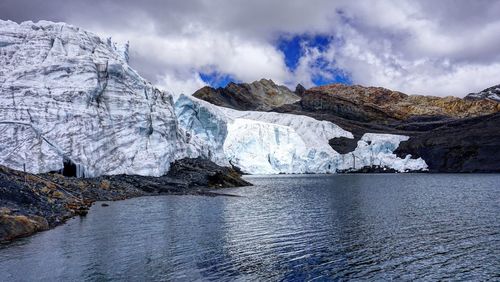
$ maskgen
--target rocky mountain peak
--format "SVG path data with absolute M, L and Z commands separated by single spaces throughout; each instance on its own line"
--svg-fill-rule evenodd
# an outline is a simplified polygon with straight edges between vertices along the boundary
M 484 100 L 482 99 L 491 100 L 496 102 L 500 102 L 500 84 L 488 88 L 481 91 L 477 93 L 471 93 L 467 95 L 464 99 L 469 100 Z
M 285 104 L 291 104 L 300 100 L 300 97 L 285 86 L 276 84 L 275 82 L 269 79 L 262 79 L 249 83 L 236 83 L 232 82 L 223 88 L 204 87 L 193 94 L 193 96 L 209 102 L 216 105 L 241 110 L 261 110 L 266 111 Z
M 305 91 L 306 91 L 306 89 L 303 85 L 299 83 L 296 87 L 294 93 L 297 94 L 297 95 L 302 97 L 303 96 Z
M 274 87 L 277 86 L 273 80 L 271 79 L 267 79 L 263 78 L 257 81 L 252 82 L 252 84 L 256 84 L 257 83 L 270 86 L 270 87 Z

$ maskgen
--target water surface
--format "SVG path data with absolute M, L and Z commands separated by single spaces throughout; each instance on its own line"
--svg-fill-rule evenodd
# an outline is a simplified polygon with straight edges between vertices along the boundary
M 124 280 L 133 281 L 156 280 L 310 280 L 387 279 L 404 280 L 500 280 L 500 175 L 440 174 L 376 174 L 372 175 L 357 175 L 246 177 L 256 186 L 222 190 L 241 197 L 170 196 L 146 197 L 110 203 L 109 207 L 93 206 L 87 217 L 70 220 L 67 224 L 0 248 L 0 280 L 5 281 L 91 281 Z

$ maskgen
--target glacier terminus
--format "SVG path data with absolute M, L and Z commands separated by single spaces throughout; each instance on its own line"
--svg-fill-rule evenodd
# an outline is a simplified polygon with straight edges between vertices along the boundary
M 41 173 L 60 170 L 68 163 L 76 165 L 79 176 L 92 177 L 101 175 L 132 174 L 159 176 L 167 172 L 172 161 L 187 157 L 203 157 L 225 166 L 237 166 L 243 173 L 256 174 L 300 173 L 334 173 L 340 170 L 357 169 L 367 166 L 378 165 L 402 172 L 410 170 L 427 170 L 424 159 L 399 158 L 392 152 L 409 136 L 386 134 L 367 133 L 362 136 L 353 152 L 346 154 L 337 153 L 327 142 L 334 137 L 354 138 L 352 134 L 333 123 L 299 115 L 253 111 L 239 111 L 213 105 L 183 94 L 175 100 L 172 95 L 157 88 L 140 76 L 129 64 L 128 44 L 120 45 L 74 26 L 44 21 L 16 23 L 9 21 L 0 21 L 0 106 L 0 164 L 33 173 Z

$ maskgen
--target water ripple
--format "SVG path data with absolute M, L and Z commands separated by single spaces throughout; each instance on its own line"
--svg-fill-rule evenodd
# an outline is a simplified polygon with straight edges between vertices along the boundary
M 500 176 L 494 175 L 356 175 L 249 177 L 256 186 L 228 189 L 227 193 L 245 196 L 240 198 L 183 196 L 148 197 L 110 203 L 109 207 L 94 206 L 87 217 L 71 220 L 68 224 L 0 248 L 0 281 L 64 280 L 69 281 L 79 280 L 96 281 L 119 280 L 189 281 L 198 280 L 232 281 L 236 280 L 311 281 L 342 280 L 500 280 L 500 223 L 498 217 L 500 210 L 499 188 Z

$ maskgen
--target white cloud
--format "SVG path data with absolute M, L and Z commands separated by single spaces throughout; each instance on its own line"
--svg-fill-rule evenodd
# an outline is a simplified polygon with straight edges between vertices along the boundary
M 162 76 L 158 76 L 156 82 L 157 80 L 157 87 L 166 91 L 174 95 L 175 100 L 180 94 L 185 94 L 190 95 L 199 89 L 207 85 L 200 77 L 197 72 L 181 75 L 177 75 L 167 72 Z
M 157 82 L 168 88 L 186 86 L 184 93 L 191 94 L 193 87 L 200 85 L 201 78 L 193 76 L 193 73 L 202 72 L 208 73 L 215 72 L 229 74 L 237 80 L 246 81 L 252 81 L 264 78 L 272 78 L 279 83 L 283 83 L 291 76 L 284 62 L 284 55 L 280 52 L 270 43 L 263 41 L 255 41 L 244 39 L 230 33 L 208 30 L 200 26 L 190 26 L 188 34 L 161 35 L 153 33 L 146 33 L 132 30 L 126 31 L 114 32 L 113 40 L 121 42 L 129 40 L 134 53 L 145 56 L 155 64 Z M 99 34 L 106 34 L 105 30 L 101 30 Z M 179 73 L 188 74 L 190 75 L 179 75 Z M 149 67 L 144 65 L 139 67 Z
M 290 86 L 294 83 L 299 83 L 307 88 L 315 86 L 313 81 L 313 77 L 317 76 L 328 77 L 332 75 L 323 68 L 321 68 L 315 63 L 319 60 L 325 57 L 325 53 L 321 52 L 318 47 L 310 46 L 306 44 L 302 44 L 302 48 L 304 49 L 304 54 L 299 60 L 296 68 L 293 73 L 293 77 L 292 82 L 288 84 Z
M 337 27 L 334 33 L 344 43 L 332 42 L 326 51 L 314 57 L 330 61 L 332 65 L 349 72 L 354 83 L 381 86 L 408 93 L 444 96 L 450 95 L 463 96 L 469 92 L 475 92 L 500 82 L 500 62 L 498 52 L 491 50 L 500 44 L 495 42 L 499 40 L 495 34 L 500 34 L 500 22 L 491 22 L 483 27 L 464 27 L 461 33 L 447 32 L 440 23 L 447 18 L 435 19 L 426 17 L 428 10 L 422 10 L 420 6 L 407 5 L 401 1 L 397 5 L 391 6 L 394 2 L 378 2 L 372 6 L 351 6 L 345 24 Z M 300 71 L 304 73 L 316 73 L 315 68 Z
M 411 93 L 460 96 L 500 83 L 500 53 L 497 48 L 500 44 L 500 1 L 490 0 L 368 0 L 362 1 L 332 0 L 290 0 L 285 2 L 277 0 L 231 0 L 137 1 L 133 0 L 111 1 L 89 0 L 84 2 L 59 0 L 46 1 L 4 0 L 0 6 L 0 18 L 18 20 L 44 19 L 65 21 L 104 35 L 112 35 L 116 41 L 130 41 L 132 64 L 146 77 L 174 91 L 188 93 L 203 84 L 197 72 L 214 72 L 229 74 L 240 81 L 251 81 L 265 77 L 292 86 L 298 82 L 312 87 L 312 77 L 319 75 L 332 76 L 330 72 L 318 67 L 315 61 L 320 58 L 331 63 L 329 68 L 340 68 L 351 75 L 354 83 L 381 86 Z M 294 72 L 286 68 L 283 54 L 276 49 L 276 39 L 283 34 L 290 35 L 311 34 L 327 34 L 336 39 L 324 51 L 305 45 L 306 51 Z

